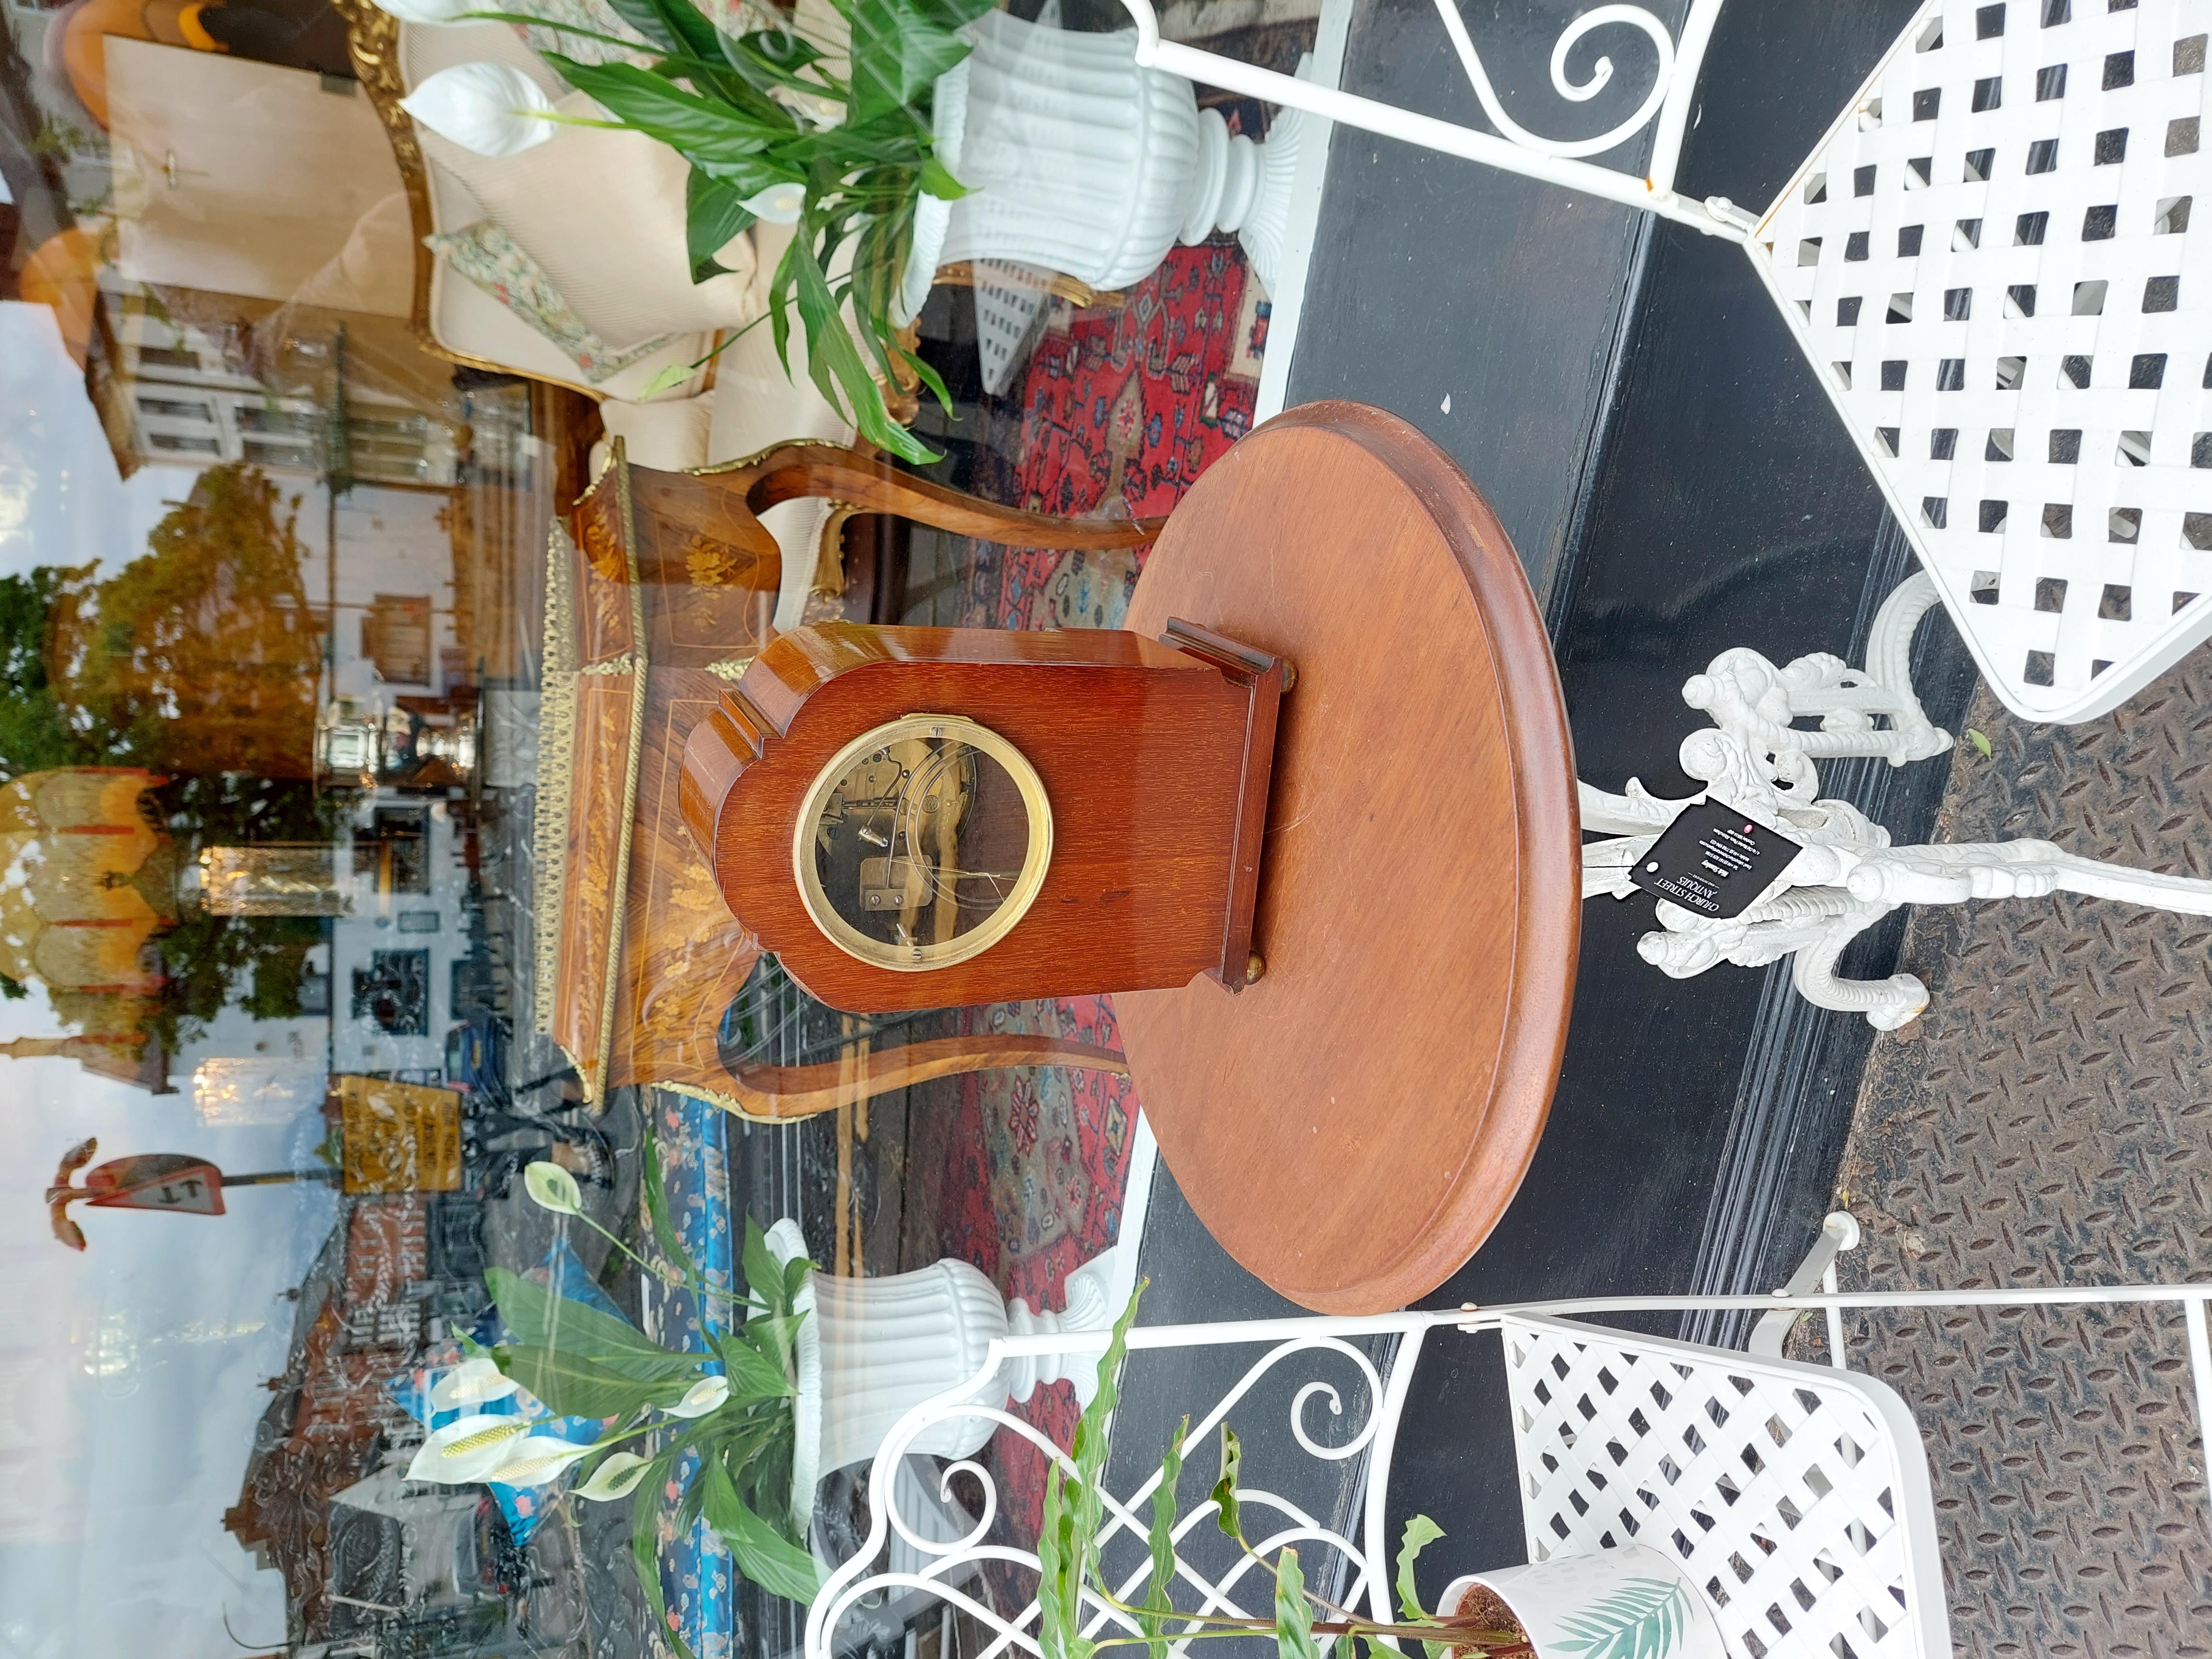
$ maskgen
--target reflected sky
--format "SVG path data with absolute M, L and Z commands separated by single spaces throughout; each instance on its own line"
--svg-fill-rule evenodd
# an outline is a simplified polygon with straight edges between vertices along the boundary
M 324 1132 L 319 1111 L 282 1124 L 203 1125 L 188 1091 L 157 1097 L 84 1072 L 70 1059 L 0 1060 L 14 1152 L 0 1164 L 0 1656 L 11 1659 L 125 1652 L 148 1659 L 195 1659 L 240 1651 L 224 1626 L 259 1652 L 282 1644 L 284 1586 L 222 1530 L 222 1512 L 236 1501 L 256 1419 L 270 1399 L 261 1382 L 283 1370 L 295 1306 L 282 1293 L 300 1280 L 335 1217 L 327 1188 L 254 1188 L 234 1195 L 228 1215 L 210 1218 L 80 1208 L 90 1248 L 79 1256 L 52 1238 L 42 1193 L 64 1149 L 95 1134 L 105 1155 L 177 1150 L 203 1155 L 234 1173 L 301 1163 Z M 144 550 L 149 528 L 191 486 L 191 471 L 152 466 L 122 482 L 83 386 L 46 307 L 0 303 L 0 574 L 100 560 L 111 571 Z M 59 1032 L 42 990 L 0 1006 L 0 1039 Z

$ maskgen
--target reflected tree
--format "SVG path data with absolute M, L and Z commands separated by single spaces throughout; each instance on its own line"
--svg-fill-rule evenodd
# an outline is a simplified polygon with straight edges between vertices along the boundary
M 172 839 L 178 866 L 189 865 L 203 846 L 327 840 L 331 814 L 310 783 L 315 701 L 325 656 L 321 625 L 306 595 L 295 507 L 259 470 L 234 464 L 209 469 L 150 534 L 148 551 L 103 580 L 98 568 L 40 568 L 0 580 L 0 663 L 11 690 L 0 702 L 0 774 L 10 779 L 58 767 L 140 766 L 162 775 L 152 793 L 152 813 Z M 188 905 L 155 941 L 163 983 L 152 1007 L 151 1032 L 170 1050 L 233 1000 L 259 1018 L 298 1015 L 303 956 L 323 935 L 313 918 L 217 916 Z M 63 1017 L 88 1033 L 103 1028 L 98 1012 L 71 994 L 55 999 Z M 0 994 L 22 996 L 23 986 L 0 975 Z

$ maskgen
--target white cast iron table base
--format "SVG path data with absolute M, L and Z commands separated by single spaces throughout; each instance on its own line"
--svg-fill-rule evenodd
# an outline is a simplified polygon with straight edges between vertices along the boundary
M 1819 798 L 1818 759 L 1876 756 L 1899 766 L 1945 752 L 1953 739 L 1929 722 L 1910 682 L 1910 649 L 1915 626 L 1939 599 L 1934 581 L 1922 572 L 1900 583 L 1877 614 L 1863 669 L 1818 653 L 1779 667 L 1750 649 L 1730 649 L 1685 684 L 1683 698 L 1716 722 L 1682 741 L 1680 765 L 1707 788 L 1681 799 L 1659 799 L 1632 779 L 1623 794 L 1579 786 L 1583 828 L 1606 836 L 1583 847 L 1583 896 L 1631 895 L 1634 867 L 1680 811 L 1711 796 L 1802 845 L 1802 851 L 1756 902 L 1735 918 L 1715 921 L 1663 900 L 1657 904 L 1658 929 L 1638 940 L 1642 957 L 1673 977 L 1690 977 L 1721 963 L 1758 967 L 1790 956 L 1795 988 L 1816 1006 L 1861 1013 L 1878 1030 L 1897 1030 L 1929 1006 L 1927 986 L 1907 972 L 1875 982 L 1839 977 L 1835 964 L 1850 940 L 1901 904 L 2045 896 L 2060 890 L 2188 915 L 2212 915 L 2212 882 L 2079 858 L 2044 840 L 1892 847 L 1887 831 L 1845 801 Z M 1820 722 L 1814 731 L 1794 724 L 1808 717 Z

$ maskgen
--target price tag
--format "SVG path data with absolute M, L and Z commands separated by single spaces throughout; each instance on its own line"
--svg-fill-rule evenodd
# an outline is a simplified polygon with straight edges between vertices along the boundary
M 1729 919 L 1740 915 L 1783 872 L 1801 849 L 1800 844 L 1719 801 L 1711 799 L 1684 809 L 1633 868 L 1634 885 L 1705 918 Z

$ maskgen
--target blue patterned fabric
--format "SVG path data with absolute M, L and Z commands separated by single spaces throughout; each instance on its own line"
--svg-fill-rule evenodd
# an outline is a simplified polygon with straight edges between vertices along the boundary
M 732 1287 L 736 1255 L 724 1139 L 725 1114 L 709 1103 L 671 1093 L 655 1092 L 650 1121 L 663 1163 L 669 1206 L 678 1237 L 708 1285 Z M 671 1510 L 663 1520 L 659 1553 L 671 1626 L 699 1659 L 732 1659 L 735 1637 L 735 1578 L 729 1553 L 702 1520 L 678 1538 Z M 702 1310 L 687 1291 L 663 1291 L 658 1310 L 660 1340 L 669 1346 L 702 1336 L 702 1321 L 720 1328 L 728 1322 L 725 1306 L 711 1303 Z M 696 1470 L 689 1459 L 672 1484 L 671 1497 L 680 1492 Z

